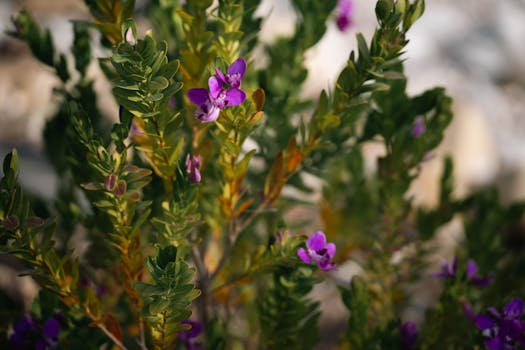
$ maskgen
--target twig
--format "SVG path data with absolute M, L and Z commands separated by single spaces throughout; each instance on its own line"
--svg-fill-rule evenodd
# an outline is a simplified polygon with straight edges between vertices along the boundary
M 214 272 L 210 275 L 210 280 L 213 280 L 218 274 L 222 268 L 230 254 L 232 248 L 240 232 L 246 228 L 271 202 L 264 200 L 252 213 L 250 216 L 239 225 L 234 225 L 234 220 L 230 221 L 229 238 L 229 243 L 224 252 Z
M 144 321 L 143 317 L 139 317 L 139 324 L 140 336 L 140 340 L 138 343 L 141 349 L 144 350 L 148 350 L 147 345 L 146 347 L 145 334 Z
M 200 253 L 197 247 L 193 246 L 191 251 L 193 259 L 199 275 L 199 286 L 202 292 L 200 302 L 200 306 L 201 320 L 205 325 L 208 321 L 208 312 L 207 308 L 209 291 L 209 286 L 210 278 L 208 270 L 205 265 L 203 261 Z
M 96 325 L 106 336 L 112 340 L 114 344 L 122 350 L 128 350 L 126 346 L 110 331 L 107 329 L 103 323 L 98 322 L 96 317 L 87 310 L 85 310 L 88 317 L 94 321 Z

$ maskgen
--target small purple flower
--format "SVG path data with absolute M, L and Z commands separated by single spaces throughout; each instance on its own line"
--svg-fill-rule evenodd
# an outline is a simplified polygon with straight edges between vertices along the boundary
M 524 306 L 521 299 L 516 298 L 510 301 L 505 305 L 501 314 L 494 308 L 488 308 L 488 314 L 481 314 L 476 317 L 475 321 L 477 328 L 481 330 L 483 334 L 486 338 L 484 343 L 489 350 L 503 350 L 514 349 L 517 341 L 521 346 L 525 346 L 525 322 L 520 320 L 523 313 Z
M 179 332 L 178 338 L 185 346 L 187 350 L 195 350 L 202 349 L 202 343 L 196 342 L 194 338 L 197 338 L 203 330 L 203 324 L 200 322 L 188 319 L 181 322 L 183 324 L 187 324 L 191 326 L 191 328 L 187 330 Z
M 401 342 L 403 346 L 403 349 L 408 350 L 416 349 L 415 348 L 415 344 L 419 332 L 417 326 L 414 322 L 409 321 L 402 324 L 399 329 L 401 337 Z
M 477 265 L 473 259 L 469 259 L 467 263 L 466 274 L 467 280 L 473 285 L 480 287 L 485 287 L 489 285 L 492 279 L 490 276 L 481 277 L 477 273 L 478 269 Z M 444 262 L 441 266 L 441 271 L 437 273 L 432 274 L 431 276 L 441 278 L 455 278 L 457 273 L 458 263 L 458 259 L 456 255 L 452 263 Z
M 339 0 L 337 7 L 336 14 L 336 24 L 338 28 L 341 32 L 345 32 L 352 24 L 351 16 L 353 11 L 353 4 L 352 0 Z
M 199 183 L 201 180 L 200 166 L 201 162 L 201 157 L 200 155 L 190 156 L 190 154 L 188 154 L 186 158 L 185 165 L 186 163 L 186 169 L 191 183 Z
M 420 116 L 419 116 L 415 118 L 412 128 L 411 133 L 413 137 L 417 138 L 421 136 L 426 130 L 426 126 L 424 117 Z
M 458 260 L 457 256 L 455 256 L 452 262 L 453 263 L 444 262 L 440 265 L 441 270 L 440 272 L 432 274 L 431 276 L 439 278 L 453 278 L 456 276 L 458 264 Z
M 33 345 L 32 340 L 32 336 L 37 330 L 34 318 L 30 315 L 25 315 L 24 318 L 14 324 L 13 329 L 13 334 L 10 336 L 9 341 L 13 349 L 28 349 Z
M 318 267 L 325 271 L 329 271 L 335 269 L 335 263 L 332 262 L 332 259 L 336 251 L 336 247 L 334 243 L 327 243 L 325 235 L 322 231 L 317 231 L 311 236 L 307 239 L 306 244 L 306 249 L 302 248 L 298 249 L 297 253 L 300 259 L 309 265 L 313 260 L 318 266 Z
M 29 349 L 45 350 L 55 348 L 58 346 L 58 339 L 60 331 L 60 325 L 58 317 L 61 315 L 57 314 L 49 318 L 48 318 L 42 327 L 38 325 L 35 319 L 31 315 L 27 315 L 13 326 L 13 334 L 10 336 L 9 341 L 12 349 L 22 350 Z
M 214 122 L 219 116 L 220 110 L 230 106 L 235 106 L 241 104 L 246 98 L 245 92 L 239 89 L 240 84 L 246 68 L 246 64 L 243 58 L 239 58 L 229 67 L 226 76 L 216 68 L 216 76 L 210 77 L 208 81 L 208 89 L 202 88 L 193 88 L 188 91 L 187 95 L 191 102 L 199 106 L 194 115 L 203 122 Z M 229 85 L 231 88 L 225 88 L 224 85 Z
M 482 287 L 486 287 L 491 283 L 492 279 L 489 275 L 484 277 L 478 276 L 477 272 L 478 268 L 476 263 L 473 259 L 469 259 L 467 263 L 467 272 L 466 272 L 468 280 L 474 285 Z
M 467 300 L 461 300 L 460 302 L 463 313 L 470 321 L 475 322 L 477 316 L 475 312 L 471 303 Z

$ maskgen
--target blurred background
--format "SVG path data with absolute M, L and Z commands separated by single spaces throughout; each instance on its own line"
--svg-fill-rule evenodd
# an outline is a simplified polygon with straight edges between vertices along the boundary
M 409 33 L 410 43 L 405 54 L 409 93 L 416 94 L 435 86 L 443 86 L 454 99 L 455 117 L 443 143 L 430 160 L 424 164 L 422 173 L 411 190 L 417 205 L 431 207 L 436 203 L 438 194 L 437 182 L 440 175 L 443 155 L 451 154 L 455 164 L 456 196 L 462 196 L 480 186 L 495 184 L 500 188 L 504 203 L 525 199 L 525 44 L 525 0 L 426 0 L 426 12 Z M 53 73 L 34 60 L 25 45 L 7 36 L 4 32 L 13 28 L 9 17 L 23 8 L 28 9 L 41 25 L 51 30 L 58 50 L 66 52 L 72 43 L 72 28 L 69 19 L 88 19 L 88 11 L 81 0 L 0 0 L 0 158 L 16 146 L 21 156 L 21 182 L 29 190 L 47 199 L 53 198 L 58 181 L 42 152 L 42 130 L 47 120 L 59 105 L 53 94 L 56 83 Z M 353 26 L 345 33 L 339 32 L 332 20 L 323 40 L 309 51 L 305 63 L 310 72 L 302 93 L 305 98 L 314 98 L 334 83 L 350 52 L 356 47 L 355 34 L 361 31 L 369 40 L 376 25 L 373 0 L 354 0 Z M 270 42 L 280 35 L 293 35 L 295 15 L 288 0 L 263 0 L 257 13 L 267 17 L 261 33 L 262 41 Z M 109 119 L 117 120 L 117 108 L 111 96 L 110 89 L 94 61 L 89 70 L 99 94 L 99 106 Z M 17 289 L 27 301 L 35 291 L 29 279 L 17 279 Z M 367 145 L 366 150 L 370 166 L 374 168 L 374 160 L 383 150 L 374 145 Z M 13 276 L 0 271 L 0 287 L 13 288 Z M 147 1 L 137 0 L 137 13 L 145 12 Z M 139 28 L 142 34 L 149 28 L 147 22 L 141 22 Z M 103 51 L 94 52 L 103 57 Z M 458 230 L 452 225 L 449 230 Z

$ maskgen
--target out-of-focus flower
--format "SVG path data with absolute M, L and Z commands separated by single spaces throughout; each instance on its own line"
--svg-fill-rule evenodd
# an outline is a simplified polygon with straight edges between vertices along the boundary
M 200 322 L 188 319 L 181 322 L 181 323 L 190 325 L 192 327 L 187 330 L 179 332 L 178 338 L 185 346 L 187 350 L 195 350 L 202 349 L 202 344 L 196 341 L 195 338 L 197 338 L 203 330 L 203 324 Z
M 422 135 L 426 130 L 426 126 L 424 117 L 420 116 L 419 116 L 415 118 L 412 128 L 411 132 L 412 136 L 417 138 L 418 137 Z
M 444 278 L 452 278 L 456 276 L 458 264 L 458 260 L 457 256 L 455 256 L 452 262 L 453 263 L 444 262 L 440 265 L 441 270 L 440 272 L 432 274 L 433 277 Z
M 523 313 L 524 306 L 521 299 L 516 298 L 510 301 L 505 305 L 501 314 L 494 308 L 488 308 L 488 314 L 481 314 L 477 316 L 475 321 L 476 325 L 482 332 L 486 338 L 484 343 L 489 350 L 508 350 L 515 349 L 516 344 L 520 344 L 522 347 L 525 346 L 525 322 L 520 320 Z
M 37 331 L 37 329 L 34 318 L 30 315 L 25 315 L 24 318 L 14 324 L 13 328 L 13 332 L 9 339 L 9 341 L 13 349 L 28 349 L 35 345 L 34 344 L 32 338 L 33 334 Z
M 473 308 L 471 303 L 467 300 L 461 300 L 460 303 L 464 314 L 470 321 L 475 322 L 477 316 Z
M 475 286 L 484 287 L 488 286 L 493 278 L 489 276 L 482 277 L 477 274 L 478 270 L 477 265 L 473 259 L 469 259 L 467 262 L 466 275 L 468 281 Z M 455 278 L 457 273 L 458 263 L 458 259 L 456 255 L 452 263 L 444 262 L 441 266 L 441 271 L 437 273 L 432 274 L 433 277 L 444 278 Z
M 336 25 L 340 31 L 345 32 L 352 25 L 352 21 L 351 17 L 353 12 L 354 5 L 352 0 L 339 0 L 336 11 Z
M 318 265 L 318 267 L 325 271 L 329 271 L 335 269 L 335 263 L 332 262 L 332 259 L 336 251 L 336 247 L 334 243 L 327 243 L 325 235 L 322 231 L 317 231 L 311 236 L 307 239 L 306 244 L 306 249 L 302 248 L 298 249 L 297 253 L 300 259 L 309 264 L 313 261 Z
M 201 162 L 201 156 L 199 155 L 190 156 L 190 154 L 189 153 L 186 157 L 186 161 L 185 162 L 186 168 L 190 182 L 195 183 L 199 183 L 201 180 L 200 166 Z
M 409 321 L 402 324 L 401 325 L 399 330 L 400 332 L 401 338 L 401 342 L 403 346 L 403 349 L 408 350 L 416 349 L 415 348 L 415 344 L 419 332 L 417 326 L 414 322 Z
M 203 122 L 214 122 L 219 116 L 220 110 L 230 106 L 235 106 L 241 104 L 246 98 L 246 94 L 239 88 L 243 76 L 245 72 L 246 64 L 243 58 L 239 58 L 229 67 L 226 76 L 216 68 L 216 76 L 210 77 L 208 81 L 208 89 L 202 88 L 193 88 L 188 91 L 187 95 L 191 102 L 199 106 L 194 115 Z M 231 88 L 225 88 L 225 85 L 229 85 Z
M 486 287 L 487 286 L 491 283 L 492 280 L 493 279 L 489 276 L 482 277 L 477 274 L 478 269 L 477 265 L 475 261 L 471 259 L 469 259 L 467 263 L 467 272 L 466 272 L 468 280 L 474 285 L 482 287 Z
M 56 314 L 55 316 L 49 317 L 41 328 L 36 321 L 31 315 L 26 315 L 23 319 L 14 324 L 13 329 L 13 334 L 10 336 L 9 341 L 12 349 L 21 350 L 27 350 L 31 349 L 43 350 L 56 348 L 58 345 L 58 339 L 60 332 L 60 324 L 58 319 L 60 314 Z

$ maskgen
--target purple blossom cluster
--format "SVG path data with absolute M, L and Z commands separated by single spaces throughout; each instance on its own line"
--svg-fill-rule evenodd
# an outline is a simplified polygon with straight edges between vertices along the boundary
M 492 279 L 489 275 L 485 276 L 478 276 L 478 267 L 476 263 L 472 258 L 467 261 L 466 274 L 467 280 L 473 285 L 481 287 L 486 287 L 491 283 Z M 458 259 L 456 255 L 452 262 L 444 262 L 441 266 L 441 271 L 437 273 L 432 274 L 433 277 L 444 278 L 455 278 L 457 273 L 458 265 Z
M 476 317 L 475 321 L 477 328 L 481 330 L 485 340 L 484 342 L 486 347 L 491 350 L 511 350 L 515 349 L 517 344 L 525 348 L 525 321 L 521 320 L 524 309 L 524 305 L 521 299 L 516 298 L 509 301 L 503 308 L 501 313 L 493 307 L 489 308 L 487 314 L 481 314 Z
M 47 319 L 43 325 L 40 325 L 34 317 L 28 314 L 21 320 L 14 324 L 12 333 L 9 339 L 11 349 L 16 350 L 43 350 L 56 348 L 58 345 L 58 339 L 61 327 L 59 322 L 60 314 L 57 314 Z
M 198 106 L 195 115 L 201 122 L 212 122 L 218 119 L 220 111 L 226 107 L 240 105 L 246 98 L 246 93 L 239 88 L 246 69 L 246 61 L 241 57 L 232 63 L 227 70 L 227 74 L 223 74 L 219 69 L 215 69 L 216 75 L 208 78 L 208 89 L 202 88 L 193 88 L 188 91 L 187 95 L 191 102 Z

